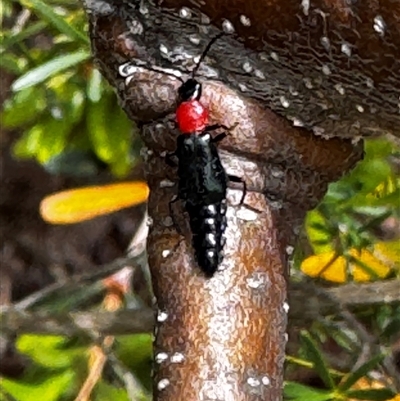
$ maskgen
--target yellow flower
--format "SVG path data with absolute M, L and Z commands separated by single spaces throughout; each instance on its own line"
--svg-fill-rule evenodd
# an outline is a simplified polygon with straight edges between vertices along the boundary
M 374 245 L 374 253 L 367 249 L 363 249 L 360 251 L 355 249 L 351 249 L 348 254 L 355 260 L 349 261 L 343 256 L 338 254 L 334 251 L 327 252 L 311 256 L 307 258 L 302 262 L 301 267 L 302 272 L 312 277 L 320 277 L 326 280 L 338 283 L 342 283 L 346 282 L 347 276 L 353 276 L 355 281 L 363 282 L 364 281 L 369 281 L 375 277 L 385 278 L 391 270 L 387 264 L 387 260 L 382 260 L 383 249 L 386 250 L 385 243 L 378 243 Z

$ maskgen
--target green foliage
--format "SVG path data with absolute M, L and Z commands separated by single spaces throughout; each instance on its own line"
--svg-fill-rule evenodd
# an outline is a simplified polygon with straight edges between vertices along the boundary
M 314 367 L 317 371 L 324 383 L 327 388 L 334 388 L 335 386 L 334 381 L 329 371 L 326 363 L 315 341 L 311 337 L 307 332 L 303 332 L 301 337 L 303 344 L 303 350 L 308 360 L 312 362 Z
M 62 337 L 52 336 L 45 336 L 23 335 L 17 340 L 17 349 L 22 353 L 31 359 L 31 364 L 27 372 L 25 372 L 23 379 L 13 380 L 6 378 L 2 378 L 1 384 L 4 392 L 10 395 L 19 401 L 32 401 L 36 400 L 53 401 L 61 401 L 73 399 L 73 394 L 77 393 L 79 381 L 79 374 L 85 373 L 82 369 L 84 360 L 85 350 L 82 346 L 76 346 Z
M 139 334 L 134 336 L 120 336 L 117 340 L 115 350 L 116 354 L 121 362 L 132 371 L 135 375 L 143 384 L 147 390 L 151 390 L 151 375 L 152 353 L 152 336 L 149 334 Z
M 85 344 L 81 341 L 71 340 L 59 336 L 41 335 L 22 335 L 17 342 L 18 351 L 29 357 L 31 362 L 29 369 L 24 375 L 22 379 L 14 380 L 6 378 L 1 378 L 0 400 L 2 393 L 20 401 L 70 401 L 74 400 L 88 373 L 87 351 L 90 343 Z M 146 376 L 147 385 L 150 389 L 150 364 L 152 339 L 150 335 L 131 335 L 124 336 L 117 340 L 116 354 L 121 357 L 134 374 Z M 128 401 L 126 389 L 114 384 L 121 380 L 112 373 L 109 377 L 115 382 L 103 377 L 96 385 L 91 400 L 96 401 L 108 400 Z M 148 395 L 140 393 L 137 399 L 141 401 L 148 401 Z
M 293 382 L 286 382 L 284 389 L 285 399 L 289 400 L 308 401 L 315 401 L 344 400 L 353 399 L 383 401 L 393 398 L 396 394 L 392 391 L 386 388 L 376 389 L 367 389 L 355 390 L 351 388 L 356 382 L 366 376 L 382 362 L 385 356 L 381 354 L 373 358 L 362 365 L 357 369 L 346 376 L 342 381 L 338 383 L 332 371 L 328 369 L 328 364 L 324 357 L 322 352 L 317 343 L 308 332 L 303 331 L 301 334 L 302 346 L 302 351 L 307 361 L 311 363 L 313 367 L 320 377 L 325 385 L 326 389 L 318 389 Z
M 320 390 L 294 382 L 285 383 L 284 391 L 285 399 L 288 400 L 292 400 L 305 401 L 303 400 L 312 401 L 326 401 L 333 400 L 334 394 L 330 391 L 324 390 Z
M 378 233 L 383 222 L 389 217 L 400 218 L 399 202 L 400 196 L 400 178 L 393 167 L 392 158 L 398 157 L 399 149 L 392 143 L 384 139 L 370 139 L 365 142 L 365 157 L 349 174 L 339 181 L 331 184 L 325 197 L 317 208 L 308 213 L 306 220 L 306 228 L 310 244 L 315 254 L 319 254 L 333 251 L 339 256 L 344 256 L 349 264 L 353 263 L 359 266 L 373 277 L 378 278 L 373 269 L 363 262 L 362 258 L 354 258 L 354 250 L 371 249 L 379 240 Z M 388 250 L 398 248 L 395 244 L 387 244 Z M 395 256 L 392 262 L 397 262 Z
M 137 142 L 131 123 L 119 107 L 115 94 L 92 64 L 85 15 L 79 2 L 60 0 L 46 2 L 39 0 L 21 0 L 20 3 L 5 2 L 1 15 L 5 28 L 2 33 L 2 44 L 0 48 L 1 67 L 16 77 L 11 87 L 12 92 L 3 107 L 0 117 L 5 128 L 18 129 L 22 134 L 14 144 L 14 155 L 22 159 L 33 158 L 53 173 L 71 173 L 71 167 L 65 167 L 69 159 L 61 156 L 67 153 L 72 161 L 75 153 L 81 158 L 85 155 L 88 163 L 74 165 L 73 175 L 95 173 L 104 163 L 115 175 L 122 176 L 128 173 L 137 159 Z M 93 154 L 98 161 L 93 164 Z M 63 159 L 63 164 L 53 161 Z

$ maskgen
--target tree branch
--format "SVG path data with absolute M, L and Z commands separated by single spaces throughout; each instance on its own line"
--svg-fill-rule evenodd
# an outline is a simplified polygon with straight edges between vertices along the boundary
M 53 314 L 36 311 L 25 311 L 15 307 L 9 307 L 2 310 L 0 318 L 0 326 L 8 332 L 20 335 L 26 333 L 65 335 L 77 336 L 84 331 L 98 332 L 100 336 L 111 335 L 121 335 L 151 332 L 154 326 L 154 314 L 152 308 L 144 307 L 134 310 L 120 310 L 116 312 L 100 311 Z M 329 296 L 321 296 L 321 291 L 316 292 L 314 284 L 304 283 L 289 283 L 289 290 L 291 305 L 289 312 L 289 320 L 291 324 L 301 327 L 307 326 L 309 322 L 328 315 L 338 314 L 340 305 L 348 309 L 361 306 L 366 307 L 400 302 L 399 285 L 399 279 L 363 284 L 347 284 L 339 287 L 322 290 Z

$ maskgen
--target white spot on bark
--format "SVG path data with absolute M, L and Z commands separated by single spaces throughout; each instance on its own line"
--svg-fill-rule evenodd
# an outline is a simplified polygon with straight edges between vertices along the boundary
M 149 9 L 148 8 L 144 3 L 145 2 L 141 2 L 140 4 L 139 11 L 142 15 L 145 15 L 149 13 Z
M 159 391 L 161 391 L 168 387 L 170 385 L 170 381 L 168 379 L 164 378 L 165 379 L 162 379 L 158 382 L 157 387 Z
M 280 101 L 282 105 L 284 108 L 288 108 L 290 105 L 289 101 L 287 100 L 285 96 L 281 96 L 280 99 Z
M 159 310 L 157 316 L 157 320 L 160 324 L 161 323 L 166 321 L 168 317 L 168 313 L 165 311 L 163 311 Z
M 337 84 L 334 86 L 337 91 L 340 95 L 344 95 L 345 94 L 345 90 L 343 86 L 341 84 Z
M 172 252 L 169 250 L 163 250 L 162 253 L 162 257 L 164 258 L 168 257 L 168 255 Z
M 294 119 L 293 117 L 292 123 L 293 121 L 293 126 L 302 127 L 304 126 L 304 122 L 299 119 L 295 117 Z
M 289 312 L 289 305 L 286 301 L 285 303 L 284 301 L 283 308 L 286 314 Z
M 320 41 L 322 45 L 325 49 L 327 51 L 331 50 L 330 49 L 330 41 L 328 37 L 324 36 L 323 35 L 320 39 Z
M 305 77 L 304 79 L 303 77 L 303 81 L 306 87 L 306 88 L 310 89 L 314 89 L 313 88 L 312 80 L 309 77 Z
M 240 15 L 239 19 L 242 24 L 242 25 L 247 26 L 251 26 L 251 22 L 249 18 L 248 17 L 244 15 Z
M 279 57 L 277 53 L 275 52 L 271 52 L 270 55 L 271 58 L 275 61 L 279 62 Z
M 253 289 L 265 288 L 267 285 L 269 281 L 267 274 L 263 272 L 254 272 L 246 278 L 246 282 L 249 287 Z
M 331 73 L 331 71 L 328 65 L 324 64 L 322 67 L 322 72 L 326 75 L 330 75 Z
M 189 37 L 190 42 L 195 45 L 199 45 L 200 43 L 200 37 L 196 34 L 191 34 Z
M 238 83 L 240 84 L 238 85 L 241 92 L 247 92 L 248 89 L 246 85 L 242 83 Z
M 325 129 L 321 127 L 316 126 L 312 128 L 312 129 L 314 133 L 314 134 L 318 135 L 322 135 L 325 131 Z
M 235 29 L 233 25 L 229 20 L 225 19 L 224 19 L 222 23 L 222 27 L 223 31 L 227 33 L 231 33 L 235 32 Z
M 160 52 L 166 55 L 168 55 L 168 49 L 164 44 L 160 44 L 159 48 Z
M 238 210 L 236 214 L 237 218 L 246 221 L 254 221 L 257 219 L 258 215 L 256 212 L 244 206 L 241 206 L 239 210 Z
M 254 71 L 254 75 L 258 78 L 261 79 L 265 79 L 265 75 L 264 74 L 261 70 L 257 69 Z
M 181 363 L 183 362 L 185 358 L 183 354 L 179 352 L 177 352 L 173 354 L 170 359 L 171 363 Z
M 352 52 L 350 45 L 347 43 L 342 43 L 341 48 L 341 52 L 348 56 L 349 57 L 351 56 Z
M 290 256 L 291 255 L 292 255 L 294 251 L 294 247 L 290 245 L 289 245 L 287 246 L 286 247 L 286 254 Z
M 367 78 L 366 81 L 366 83 L 367 87 L 372 88 L 370 89 L 374 88 L 374 82 L 371 78 Z
M 242 66 L 244 71 L 247 73 L 250 73 L 253 69 L 251 65 L 247 60 L 246 62 L 244 62 Z
M 160 181 L 159 186 L 161 188 L 167 188 L 172 187 L 176 184 L 170 180 L 165 179 L 165 180 Z
M 301 4 L 303 11 L 304 15 L 308 16 L 309 12 L 310 4 L 310 0 L 302 0 L 301 3 Z
M 192 14 L 190 10 L 188 8 L 184 7 L 182 7 L 179 11 L 179 16 L 182 18 L 187 19 L 191 18 Z
M 155 358 L 155 362 L 159 364 L 160 364 L 168 359 L 168 354 L 164 352 L 160 352 L 156 354 Z
M 249 377 L 247 380 L 247 384 L 252 387 L 257 387 L 261 385 L 260 380 L 254 377 Z
M 139 67 L 138 67 L 134 65 L 129 62 L 128 62 L 119 66 L 118 71 L 120 76 L 123 77 L 127 77 L 134 74 L 134 73 L 138 71 Z
M 374 19 L 374 23 L 373 27 L 376 32 L 381 36 L 385 36 L 386 24 L 382 16 L 381 15 L 377 15 Z

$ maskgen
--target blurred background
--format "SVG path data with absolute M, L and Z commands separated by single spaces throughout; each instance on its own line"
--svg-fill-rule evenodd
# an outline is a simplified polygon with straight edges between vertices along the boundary
M 136 255 L 129 254 L 128 248 L 145 215 L 147 194 L 140 157 L 141 142 L 136 128 L 120 108 L 115 94 L 93 65 L 85 15 L 77 0 L 3 0 L 0 6 L 1 31 L 0 60 L 1 137 L 0 225 L 1 235 L 0 292 L 1 314 L 0 359 L 0 400 L 34 401 L 81 400 L 151 400 L 151 295 Z M 291 255 L 291 312 L 296 318 L 290 322 L 285 393 L 288 398 L 302 400 L 329 400 L 335 390 L 343 399 L 393 400 L 400 381 L 400 204 L 400 146 L 392 137 L 366 140 L 364 158 L 350 174 L 332 185 L 319 206 L 308 214 L 298 245 L 286 251 Z M 88 192 L 72 192 L 64 196 L 65 209 L 51 202 L 51 194 L 78 188 Z M 303 315 L 305 294 L 317 303 L 313 313 Z M 90 321 L 100 311 L 116 315 L 112 321 Z M 142 326 L 133 328 L 126 321 L 142 318 Z M 92 323 L 81 326 L 79 318 Z M 126 311 L 128 320 L 117 314 Z M 89 192 L 94 185 L 98 192 Z

